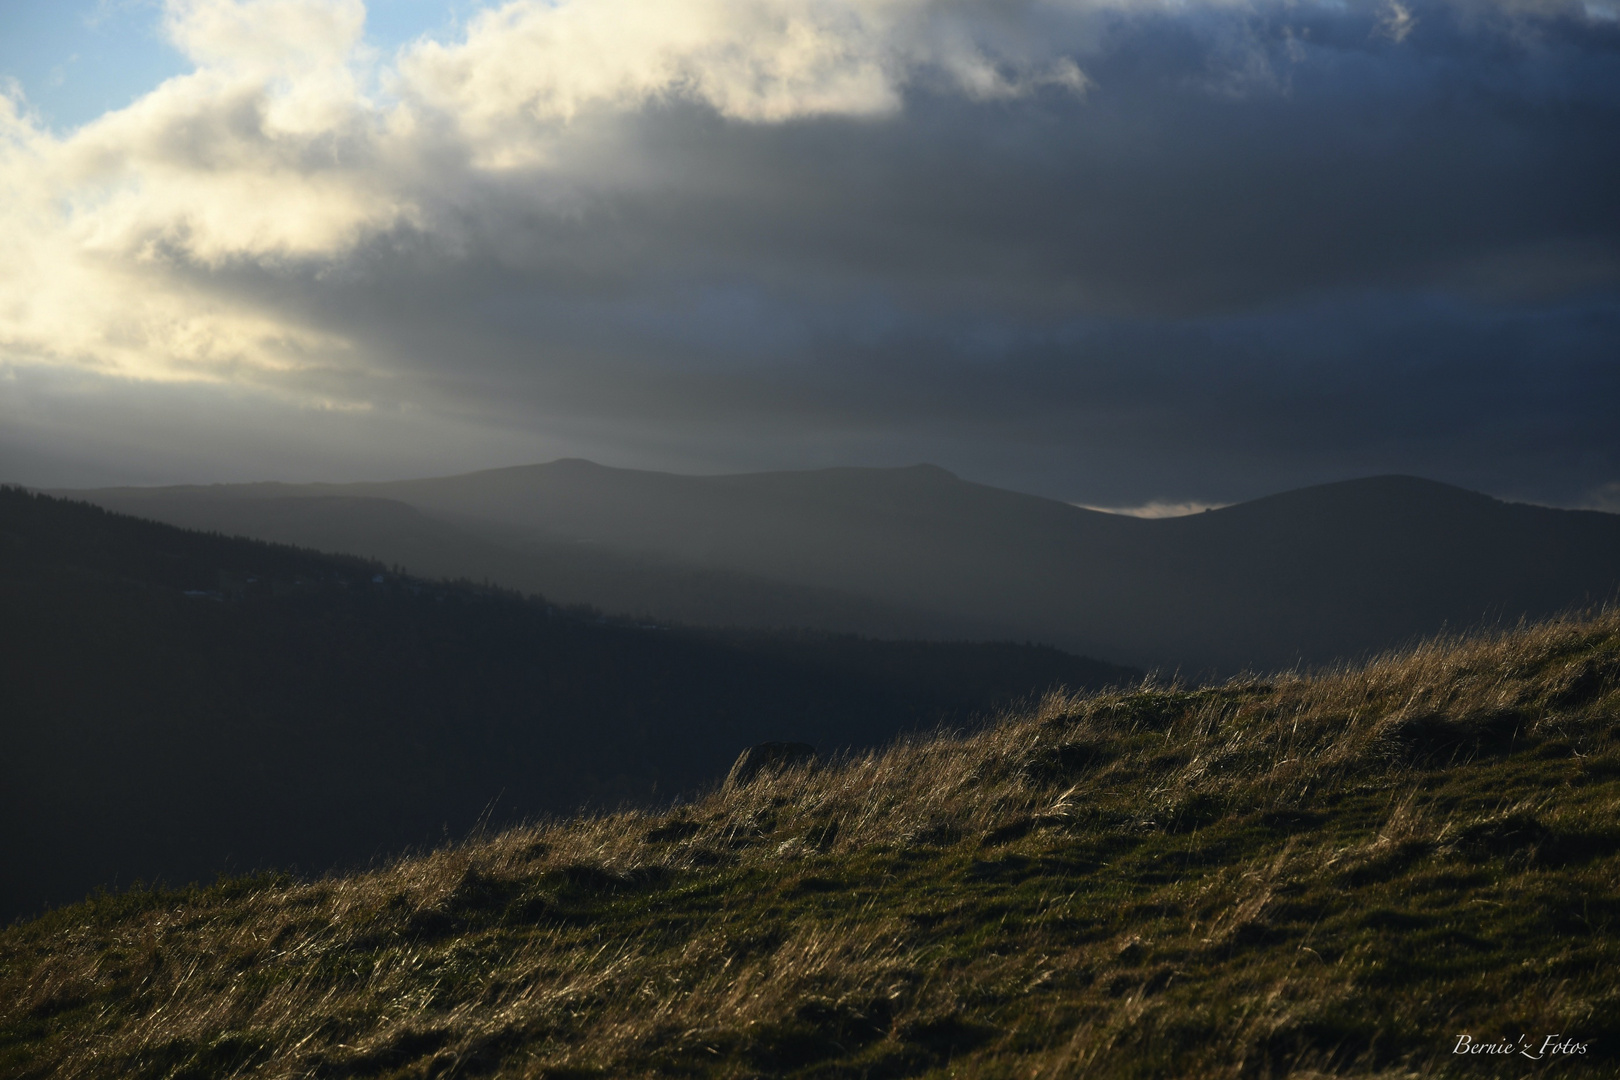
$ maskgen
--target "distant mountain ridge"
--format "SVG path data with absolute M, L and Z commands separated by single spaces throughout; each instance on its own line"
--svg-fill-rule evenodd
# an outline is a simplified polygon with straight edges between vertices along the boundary
M 718 782 L 743 747 L 770 740 L 806 740 L 825 752 L 884 744 L 903 732 L 976 723 L 1006 706 L 1059 687 L 1094 688 L 1140 681 L 1143 673 L 1026 645 L 884 641 L 820 634 L 727 633 L 641 625 L 476 586 L 425 582 L 361 560 L 190 531 L 0 486 L 0 832 L 9 842 L 0 870 L 0 923 L 45 903 L 80 899 L 91 887 L 162 877 L 174 883 L 273 864 L 320 871 L 467 832 L 482 815 L 492 824 L 627 802 L 646 804 Z M 410 518 L 385 504 L 385 522 Z
M 1620 587 L 1620 516 L 1509 503 L 1433 481 L 1389 475 L 1302 489 L 1185 517 L 1145 521 L 965 481 L 938 467 L 854 468 L 699 477 L 610 468 L 575 458 L 436 479 L 332 485 L 264 484 L 74 492 L 104 506 L 179 524 L 296 542 L 398 562 L 417 573 L 476 577 L 606 608 L 698 623 L 814 627 L 882 635 L 1029 639 L 1112 660 L 1201 673 L 1328 663 L 1393 648 L 1438 631 L 1552 613 L 1610 599 Z

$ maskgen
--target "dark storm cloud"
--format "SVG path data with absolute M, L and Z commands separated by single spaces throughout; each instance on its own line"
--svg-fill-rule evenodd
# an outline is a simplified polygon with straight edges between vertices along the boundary
M 1099 311 L 1171 317 L 1281 302 L 1333 289 L 1443 287 L 1532 296 L 1616 280 L 1620 141 L 1610 137 L 1620 110 L 1620 33 L 1611 25 L 1571 17 L 1455 20 L 1449 7 L 1416 8 L 1417 28 L 1398 44 L 1379 34 L 1376 12 L 1330 17 L 1317 9 L 1277 8 L 1272 17 L 1209 9 L 1184 16 L 1120 14 L 1083 60 L 1092 85 L 1083 97 L 1052 87 L 1022 100 L 978 102 L 914 87 L 900 116 L 884 120 L 810 119 L 766 126 L 728 122 L 701 108 L 670 106 L 614 119 L 609 149 L 573 161 L 565 215 L 548 214 L 523 184 L 489 187 L 441 212 L 462 216 L 478 247 L 553 286 L 580 278 L 593 286 L 622 274 L 734 275 L 801 288 L 884 289 L 913 304 L 974 302 L 1059 315 Z
M 1314 9 L 1118 17 L 1082 60 L 1093 85 L 1083 98 L 1051 89 L 1026 100 L 980 103 L 914 89 L 897 119 L 738 126 L 697 108 L 671 107 L 618 120 L 609 163 L 592 158 L 563 215 L 537 213 L 522 190 L 487 191 L 453 209 L 484 262 L 457 263 L 454 282 L 419 277 L 412 311 L 367 310 L 366 325 L 395 324 L 398 348 L 440 376 L 458 363 L 534 389 L 512 405 L 514 418 L 614 417 L 666 446 L 725 468 L 732 435 L 772 429 L 798 452 L 818 439 L 947 455 L 962 470 L 1118 502 L 1145 495 L 1233 498 L 1326 477 L 1385 470 L 1427 472 L 1519 495 L 1574 501 L 1620 472 L 1620 440 L 1606 414 L 1616 402 L 1620 252 L 1620 38 L 1613 26 L 1569 15 L 1459 18 L 1456 8 L 1416 6 L 1416 28 L 1398 43 L 1381 32 L 1378 11 L 1335 15 Z
M 710 100 L 654 95 L 635 108 L 593 107 L 541 131 L 539 163 L 479 169 L 463 127 L 423 124 L 412 169 L 413 212 L 336 258 L 173 263 L 201 292 L 237 297 L 360 345 L 365 365 L 311 365 L 300 378 L 335 398 L 362 397 L 380 410 L 421 410 L 511 438 L 526 431 L 621 464 L 714 469 L 932 459 L 970 476 L 1091 502 L 1240 498 L 1295 484 L 1381 471 L 1417 472 L 1519 497 L 1578 503 L 1620 478 L 1620 378 L 1620 18 L 1599 4 L 1343 4 L 954 6 L 950 11 L 1009 80 L 1072 59 L 1086 81 L 1028 77 L 1014 92 L 970 94 L 944 61 L 923 57 L 897 84 L 898 108 L 741 120 Z

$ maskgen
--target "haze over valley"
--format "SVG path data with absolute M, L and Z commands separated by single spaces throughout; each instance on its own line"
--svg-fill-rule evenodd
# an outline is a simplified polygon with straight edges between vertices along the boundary
M 771 740 L 805 740 L 830 756 L 842 748 L 872 748 L 907 733 L 977 725 L 1000 710 L 1055 689 L 1133 685 L 1143 673 L 1032 646 L 871 641 L 844 636 L 682 630 L 615 619 L 489 588 L 403 577 L 381 564 L 192 532 L 5 488 L 0 491 L 0 683 L 6 691 L 3 813 L 17 839 L 0 882 L 0 918 L 80 898 L 94 887 L 158 880 L 179 882 L 277 866 L 315 873 L 356 866 L 384 854 L 526 819 L 689 798 L 722 778 L 740 747 Z
M 1352 661 L 1437 634 L 1538 618 L 1607 601 L 1620 589 L 1620 516 L 1507 503 L 1416 477 L 1378 477 L 1308 489 L 1178 518 L 1148 519 L 1099 512 L 968 482 L 932 466 L 697 477 L 607 468 L 577 459 L 438 479 L 345 485 L 254 484 L 71 492 L 100 505 L 176 524 L 360 555 L 430 576 L 483 580 L 617 613 L 708 625 L 807 627 L 895 638 L 1031 640 L 1111 661 L 1198 676 Z

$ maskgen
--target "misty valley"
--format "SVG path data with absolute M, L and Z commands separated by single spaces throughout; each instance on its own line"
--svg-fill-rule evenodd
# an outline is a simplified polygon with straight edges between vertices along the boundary
M 1620 517 L 1515 505 L 1405 477 L 1337 484 L 1165 521 L 1127 519 L 964 482 L 932 467 L 690 479 L 567 462 L 439 480 L 326 488 L 277 485 L 43 493 L 0 488 L 0 680 L 5 687 L 4 979 L 17 1003 L 0 1029 L 0 1061 L 21 1077 L 67 1062 L 82 1075 L 209 1076 L 256 1070 L 368 1075 L 942 1075 L 953 1060 L 988 1075 L 1053 1058 L 1075 1025 L 1105 1024 L 1151 1075 L 1226 1073 L 1233 1055 L 1358 1073 L 1396 1061 L 1444 1062 L 1402 986 L 1452 1000 L 1463 980 L 1486 980 L 1476 1022 L 1548 1026 L 1578 1011 L 1584 1047 L 1613 1045 L 1608 912 L 1620 914 L 1620 630 L 1604 602 L 1620 584 Z M 1218 1003 L 1279 979 L 1294 986 L 1296 1019 L 1225 1018 Z M 1555 954 L 1560 989 L 1545 1001 L 1508 992 L 1507 973 Z M 559 963 L 596 988 L 574 1005 L 553 996 Z M 729 967 L 778 989 L 732 1006 Z M 194 1018 L 159 1021 L 143 1003 L 156 984 Z M 656 984 L 658 1009 L 636 1018 L 636 987 Z M 1335 972 L 1290 976 L 1302 954 Z M 954 968 L 964 982 L 949 992 L 927 973 Z

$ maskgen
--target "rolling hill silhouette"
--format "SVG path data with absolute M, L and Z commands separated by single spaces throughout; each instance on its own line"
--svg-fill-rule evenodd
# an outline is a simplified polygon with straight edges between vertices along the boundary
M 1006 644 L 888 642 L 810 634 L 725 634 L 631 624 L 474 585 L 426 582 L 364 561 L 185 530 L 0 487 L 0 823 L 9 844 L 0 875 L 0 919 L 83 896 L 92 887 L 160 877 L 174 883 L 273 865 L 319 871 L 466 832 L 484 814 L 490 823 L 668 798 L 718 780 L 744 746 L 769 740 L 804 740 L 823 749 L 880 745 L 907 730 L 971 723 L 1005 704 L 1056 686 L 1091 687 L 1138 680 L 1141 674 L 1043 648 Z
M 1220 673 L 1355 659 L 1438 631 L 1543 615 L 1609 598 L 1620 585 L 1620 515 L 1511 504 L 1437 482 L 1389 475 L 1303 489 L 1182 518 L 1142 520 L 968 482 L 936 467 L 856 468 L 701 477 L 608 468 L 576 459 L 437 479 L 337 485 L 265 484 L 75 492 L 100 505 L 179 524 L 339 550 L 396 562 L 420 574 L 468 576 L 618 611 L 705 624 L 813 627 L 878 635 L 1028 639 L 1127 663 Z

